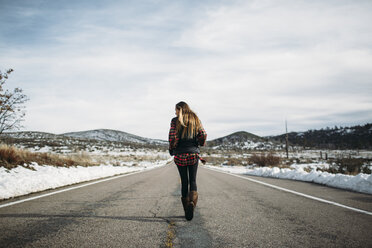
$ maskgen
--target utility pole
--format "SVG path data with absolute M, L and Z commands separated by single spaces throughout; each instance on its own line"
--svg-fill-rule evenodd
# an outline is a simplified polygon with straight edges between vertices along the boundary
M 287 160 L 289 158 L 288 151 L 288 137 L 287 124 L 287 120 L 285 120 L 286 135 L 286 152 Z

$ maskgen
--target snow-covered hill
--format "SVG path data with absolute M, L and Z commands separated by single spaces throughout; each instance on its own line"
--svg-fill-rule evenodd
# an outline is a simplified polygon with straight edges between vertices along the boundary
M 126 147 L 149 148 L 154 149 L 166 149 L 168 144 L 166 141 L 146 138 L 119 131 L 103 129 L 97 130 L 60 134 L 59 135 L 50 133 L 26 131 L 28 132 L 10 132 L 0 135 L 1 142 L 8 144 L 13 144 L 18 147 L 30 149 L 36 151 L 63 153 L 69 153 L 75 151 L 83 151 L 108 150 L 113 150 L 122 149 Z
M 372 123 L 370 123 L 362 126 L 360 125 L 349 127 L 340 127 L 328 128 L 317 130 L 310 130 L 303 132 L 292 132 L 288 133 L 288 137 L 290 145 L 294 145 L 304 147 L 316 148 L 337 149 L 372 149 Z M 285 141 L 285 134 L 280 135 L 267 137 L 267 138 L 281 142 Z
M 3 134 L 9 136 L 17 139 L 58 139 L 63 138 L 58 135 L 50 133 L 33 131 L 25 131 L 21 132 L 8 132 Z
M 56 135 L 56 134 L 40 132 L 18 132 L 6 133 L 2 135 L 15 139 L 9 143 L 14 143 L 27 148 L 49 146 L 56 150 L 67 150 L 66 146 L 71 149 L 84 150 L 88 149 L 93 146 L 120 147 L 124 144 L 125 145 L 161 147 L 165 150 L 169 143 L 164 140 L 152 139 L 138 136 L 121 131 L 106 129 L 93 130 L 77 132 L 72 132 Z M 363 126 L 359 126 L 339 128 L 329 128 L 318 130 L 311 130 L 304 132 L 292 132 L 288 134 L 289 137 L 290 149 L 294 149 L 298 147 L 323 148 L 332 149 L 370 149 L 372 146 L 372 124 L 367 124 Z M 214 140 L 208 141 L 206 149 L 258 150 L 283 150 L 285 147 L 285 134 L 274 136 L 261 137 L 245 131 L 240 131 Z
M 241 131 L 216 139 L 212 140 L 207 143 L 208 147 L 215 149 L 223 148 L 224 149 L 237 149 L 260 150 L 276 150 L 283 149 L 282 146 L 269 140 L 245 131 Z
M 144 144 L 156 144 L 163 145 L 167 144 L 167 141 L 160 140 L 156 139 L 151 139 L 138 136 L 128 133 L 120 131 L 107 129 L 96 129 L 98 130 L 93 130 L 77 132 L 73 132 L 61 134 L 61 135 L 69 137 L 77 138 L 82 139 L 90 139 L 102 141 L 103 141 L 126 142 Z

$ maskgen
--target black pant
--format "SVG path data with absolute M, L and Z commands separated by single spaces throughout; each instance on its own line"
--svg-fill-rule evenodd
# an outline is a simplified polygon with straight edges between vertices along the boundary
M 197 191 L 196 178 L 197 171 L 198 165 L 198 161 L 197 163 L 193 165 L 183 166 L 177 166 L 181 179 L 182 188 L 181 186 L 182 197 L 187 197 L 188 193 L 189 183 L 190 185 L 190 191 Z

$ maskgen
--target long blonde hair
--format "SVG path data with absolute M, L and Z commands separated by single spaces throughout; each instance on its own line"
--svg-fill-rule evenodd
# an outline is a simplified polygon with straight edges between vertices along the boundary
M 177 136 L 178 134 L 181 139 L 191 139 L 195 137 L 200 129 L 202 128 L 202 126 L 201 122 L 196 114 L 189 108 L 188 104 L 182 101 L 178 103 L 177 102 L 176 107 L 179 111 L 178 119 L 177 121 L 176 128 Z

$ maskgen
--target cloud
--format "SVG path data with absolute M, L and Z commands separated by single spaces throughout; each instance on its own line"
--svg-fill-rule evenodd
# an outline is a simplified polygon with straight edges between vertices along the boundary
M 20 7 L 16 4 L 7 7 L 7 21 L 1 22 L 0 26 L 8 36 L 0 41 L 0 65 L 16 69 L 8 83 L 17 84 L 31 97 L 27 105 L 26 129 L 55 132 L 64 132 L 98 128 L 113 128 L 143 136 L 166 139 L 170 120 L 174 113 L 174 104 L 184 99 L 199 114 L 211 138 L 215 138 L 237 131 L 243 130 L 262 135 L 282 133 L 285 118 L 289 120 L 291 130 L 299 130 L 345 123 L 355 124 L 371 121 L 372 91 L 370 81 L 372 77 L 371 24 L 372 5 L 367 1 L 238 1 L 199 1 L 191 3 L 172 3 L 160 1 L 131 2 L 111 1 L 96 7 L 88 1 L 80 1 L 65 5 L 28 0 L 28 5 Z
M 194 26 L 185 31 L 176 45 L 185 46 L 213 51 L 229 53 L 240 50 L 249 51 L 272 50 L 295 50 L 309 47 L 339 45 L 344 48 L 344 45 L 361 47 L 366 46 L 370 48 L 370 42 L 371 38 L 367 31 L 371 30 L 368 24 L 371 19 L 371 3 L 366 1 L 351 2 L 347 1 L 314 1 L 310 2 L 302 1 L 267 1 L 264 5 L 257 1 L 239 1 L 232 4 L 209 9 L 204 17 L 196 21 Z

